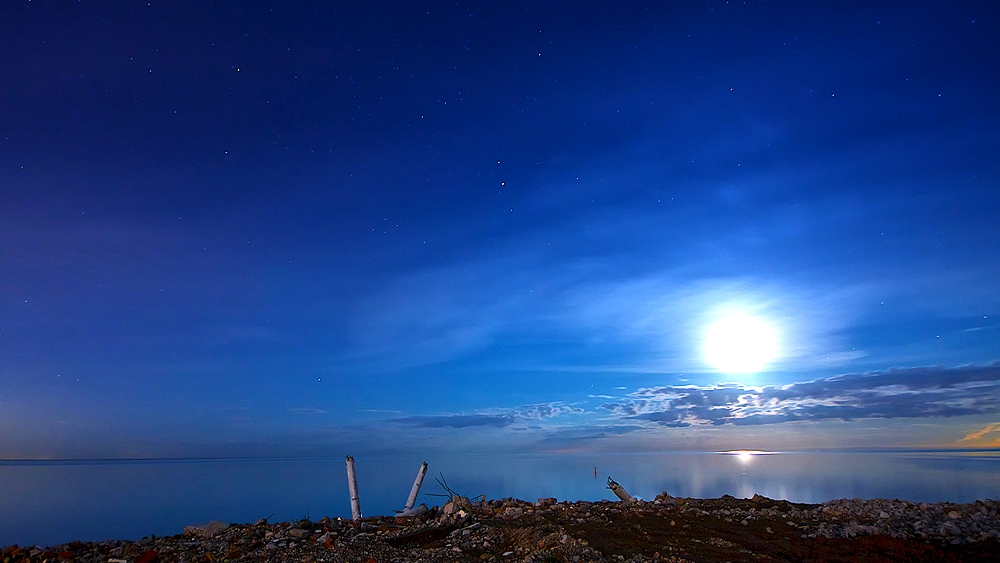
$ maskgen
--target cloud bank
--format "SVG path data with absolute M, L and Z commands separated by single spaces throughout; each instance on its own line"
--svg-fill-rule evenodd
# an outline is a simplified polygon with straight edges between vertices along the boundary
M 751 387 L 738 384 L 721 384 L 709 386 L 668 386 L 640 389 L 621 400 L 602 405 L 614 418 L 646 421 L 669 427 L 682 427 L 698 425 L 757 425 L 803 420 L 882 418 L 956 417 L 1000 412 L 1000 363 L 990 365 L 949 368 L 939 367 L 896 369 L 876 373 L 852 374 L 780 386 Z

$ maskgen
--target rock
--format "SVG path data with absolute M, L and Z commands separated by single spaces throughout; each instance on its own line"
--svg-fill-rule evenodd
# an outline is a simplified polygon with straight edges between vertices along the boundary
M 406 518 L 415 516 L 419 516 L 427 513 L 429 509 L 428 509 L 427 505 L 422 503 L 418 506 L 414 507 L 409 510 L 397 511 L 397 517 Z
M 539 498 L 535 504 L 536 507 L 543 508 L 553 505 L 557 503 L 557 499 L 553 497 L 549 497 L 547 498 Z
M 184 532 L 185 534 L 198 536 L 207 538 L 211 538 L 220 532 L 229 528 L 229 524 L 218 521 L 213 521 L 206 524 L 200 525 L 194 525 L 185 527 Z
M 159 557 L 158 553 L 154 550 L 148 550 L 139 555 L 136 559 L 134 563 L 155 563 L 158 561 Z
M 326 532 L 319 536 L 315 541 L 316 544 L 319 545 L 327 546 L 332 540 L 331 532 Z
M 524 512 L 524 508 L 514 507 L 507 507 L 504 512 L 504 516 L 509 517 L 518 517 L 522 516 Z
M 449 515 L 457 513 L 459 510 L 472 511 L 472 503 L 467 497 L 455 495 L 442 507 L 442 513 Z
M 288 535 L 293 538 L 298 539 L 308 538 L 310 534 L 309 530 L 305 530 L 300 528 L 293 528 L 288 530 Z

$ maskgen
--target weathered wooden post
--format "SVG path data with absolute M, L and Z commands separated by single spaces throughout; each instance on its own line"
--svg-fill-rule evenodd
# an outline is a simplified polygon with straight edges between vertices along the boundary
M 427 462 L 423 462 L 421 465 L 406 502 L 402 514 L 409 514 L 412 510 L 414 506 L 428 468 Z
M 609 476 L 608 479 L 608 488 L 622 501 L 629 502 L 635 500 L 620 484 L 615 481 Z
M 347 473 L 350 496 L 352 515 L 352 519 L 356 521 L 363 517 L 359 498 L 354 461 L 353 457 L 349 455 L 346 458 Z

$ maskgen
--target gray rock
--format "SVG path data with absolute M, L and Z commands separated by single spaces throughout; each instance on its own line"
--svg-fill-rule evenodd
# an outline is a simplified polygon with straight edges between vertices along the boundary
M 442 508 L 443 513 L 449 515 L 454 514 L 462 510 L 468 512 L 472 510 L 472 502 L 466 497 L 457 495 L 452 497 Z
M 228 529 L 229 524 L 219 521 L 213 521 L 206 524 L 200 525 L 193 525 L 185 527 L 184 534 L 193 535 L 209 538 L 214 536 L 220 532 Z
M 419 505 L 408 510 L 401 511 L 397 511 L 396 515 L 402 517 L 407 517 L 420 516 L 427 513 L 429 510 L 426 504 L 423 503 Z

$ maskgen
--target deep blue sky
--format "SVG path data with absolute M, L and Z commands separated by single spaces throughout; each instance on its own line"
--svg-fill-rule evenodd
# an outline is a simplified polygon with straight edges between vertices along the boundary
M 681 2 L 649 6 L 637 3 L 299 2 L 120 2 L 21 0 L 0 5 L 0 458 L 324 454 L 408 449 L 602 450 L 943 446 L 970 447 L 1000 442 L 1000 213 L 1000 9 L 988 2 Z M 706 326 L 734 310 L 767 320 L 779 334 L 781 357 L 757 374 L 720 374 L 701 355 Z

